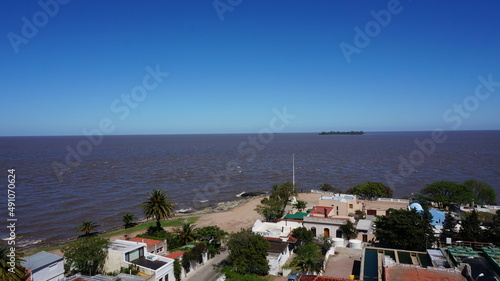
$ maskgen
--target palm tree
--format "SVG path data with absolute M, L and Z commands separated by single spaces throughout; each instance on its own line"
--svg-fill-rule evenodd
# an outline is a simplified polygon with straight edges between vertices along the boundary
M 146 218 L 152 218 L 156 220 L 156 227 L 158 231 L 162 229 L 160 221 L 163 219 L 167 219 L 174 215 L 174 206 L 169 197 L 167 193 L 161 190 L 154 189 L 149 194 L 149 199 L 142 204 L 142 210 Z
M 313 243 L 309 243 L 300 247 L 297 251 L 297 256 L 293 260 L 291 264 L 293 268 L 302 272 L 309 273 L 319 273 L 323 271 L 323 265 L 324 259 L 319 246 Z
M 137 218 L 133 213 L 127 212 L 123 214 L 122 219 L 122 220 L 124 223 L 125 228 L 129 228 L 135 225 L 137 225 L 133 222 L 138 219 Z
M 346 239 L 349 240 L 356 238 L 358 234 L 358 232 L 355 227 L 353 223 L 349 220 L 347 220 L 346 224 L 340 226 L 340 228 L 342 231 Z
M 92 231 L 98 227 L 101 226 L 96 223 L 97 222 L 91 221 L 83 221 L 81 225 L 77 226 L 77 231 L 75 232 L 82 232 L 84 233 L 83 236 L 90 236 Z
M 7 256 L 11 254 L 10 247 L 4 244 L 0 244 L 0 280 L 21 281 L 25 280 L 26 274 L 26 269 L 20 264 L 23 260 L 19 258 L 19 254 L 16 252 L 15 256 L 14 267 L 11 267 L 11 257 Z
M 187 243 L 192 241 L 195 240 L 195 225 L 187 221 L 184 221 L 181 228 L 180 229 L 176 229 L 176 233 L 178 234 L 179 239 L 182 244 L 182 245 L 186 245 Z
M 303 211 L 307 206 L 307 202 L 299 200 L 292 206 L 295 208 L 299 211 Z

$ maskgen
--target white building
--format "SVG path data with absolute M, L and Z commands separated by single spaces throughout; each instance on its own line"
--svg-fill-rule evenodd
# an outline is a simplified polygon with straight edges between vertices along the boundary
M 109 243 L 108 254 L 104 266 L 104 272 L 112 272 L 119 271 L 122 267 L 127 268 L 131 264 L 139 267 L 140 272 L 155 278 L 148 280 L 163 281 L 175 281 L 173 273 L 173 259 L 168 258 L 148 252 L 146 243 L 121 240 L 116 240 Z
M 24 258 L 25 261 L 20 264 L 29 270 L 31 278 L 26 280 L 39 281 L 56 281 L 64 279 L 64 261 L 63 257 L 50 253 L 43 251 Z

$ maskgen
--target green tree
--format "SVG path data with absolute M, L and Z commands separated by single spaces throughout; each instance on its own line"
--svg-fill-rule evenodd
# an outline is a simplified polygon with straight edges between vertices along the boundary
M 77 226 L 77 231 L 75 232 L 82 232 L 84 233 L 83 236 L 90 236 L 96 234 L 91 232 L 101 225 L 99 225 L 96 222 L 92 221 L 83 221 L 81 225 Z
M 451 203 L 464 204 L 472 203 L 474 196 L 471 188 L 465 185 L 450 181 L 439 181 L 428 185 L 420 191 L 419 197 L 424 200 L 432 202 L 437 203 L 440 209 L 444 209 L 449 207 Z
M 207 246 L 207 252 L 209 255 L 211 257 L 215 256 L 216 253 L 218 253 L 222 243 L 222 240 L 226 237 L 228 233 L 224 231 L 217 226 L 208 226 L 196 229 L 196 234 L 197 240 L 206 244 Z
M 453 216 L 451 212 L 447 212 L 449 213 L 446 213 L 445 218 L 443 225 L 443 229 L 441 235 L 440 234 L 441 241 L 445 241 L 447 237 L 452 238 L 452 241 L 456 240 L 457 236 L 456 227 L 458 222 L 457 221 Z
M 153 189 L 152 192 L 148 193 L 149 197 L 142 205 L 142 210 L 146 218 L 153 218 L 156 222 L 156 227 L 158 230 L 162 229 L 161 224 L 161 219 L 166 220 L 174 215 L 174 206 L 169 197 L 167 193 L 161 190 Z
M 254 233 L 249 229 L 243 229 L 238 232 L 231 234 L 227 245 L 230 251 L 230 253 L 227 259 L 231 266 L 231 271 L 243 274 L 251 273 L 263 276 L 268 274 L 269 266 L 266 256 L 270 246 L 269 242 L 260 235 Z
M 136 225 L 135 220 L 136 222 L 137 218 L 133 213 L 127 212 L 125 213 L 124 213 L 122 217 L 122 221 L 124 222 L 124 226 L 125 228 L 129 228 L 132 227 Z
M 390 209 L 389 215 L 377 217 L 375 221 L 376 226 L 375 235 L 380 244 L 392 248 L 410 250 L 423 251 L 429 247 L 435 240 L 433 227 L 430 223 L 430 215 L 428 211 L 418 212 L 415 210 L 400 210 Z
M 297 250 L 297 256 L 293 260 L 291 264 L 293 268 L 298 270 L 309 274 L 320 273 L 323 271 L 323 266 L 324 258 L 318 245 L 313 243 L 309 243 L 304 245 Z
M 320 184 L 320 190 L 323 191 L 337 193 L 342 193 L 342 190 L 338 188 L 334 187 L 329 184 L 323 183 L 325 184 Z
M 77 273 L 80 273 L 86 275 L 93 275 L 103 273 L 103 268 L 105 260 L 107 256 L 107 249 L 109 244 L 109 240 L 96 236 L 89 237 L 84 237 L 77 240 L 76 241 L 62 247 L 62 251 L 66 260 L 66 264 Z
M 271 198 L 263 198 L 260 203 L 255 209 L 256 212 L 262 216 L 263 216 L 264 220 L 270 222 L 275 221 L 283 216 L 282 209 L 281 210 L 282 205 L 281 202 Z
M 20 254 L 14 251 L 13 261 L 11 261 L 11 257 L 12 253 L 10 247 L 4 244 L 0 244 L 0 280 L 21 281 L 25 280 L 26 274 L 25 268 L 21 264 L 24 260 L 20 258 Z
M 354 224 L 349 220 L 347 220 L 346 224 L 344 224 L 339 227 L 342 232 L 344 236 L 347 240 L 354 239 L 357 237 L 358 233 Z
M 461 222 L 461 227 L 459 232 L 459 236 L 461 240 L 466 241 L 476 241 L 480 242 L 483 241 L 483 231 L 481 228 L 481 222 L 478 214 L 474 209 L 472 212 L 465 215 Z
M 310 243 L 312 243 L 313 239 L 313 232 L 305 227 L 297 227 L 299 228 L 295 228 L 292 233 L 292 237 L 296 238 L 297 240 L 296 244 L 299 248 L 302 245 Z
M 280 218 L 284 215 L 284 211 L 286 207 L 292 196 L 296 196 L 297 194 L 295 188 L 291 182 L 287 182 L 280 185 L 273 185 L 270 196 L 261 200 L 261 204 L 256 207 L 255 210 L 258 213 L 263 216 L 266 221 L 273 221 Z
M 376 199 L 380 197 L 385 197 L 390 198 L 394 195 L 392 189 L 386 186 L 379 182 L 368 182 L 359 184 L 346 191 L 345 193 L 358 195 L 362 199 L 366 199 L 371 200 Z
M 493 243 L 497 246 L 500 246 L 500 210 L 497 210 L 496 213 L 492 219 L 491 225 L 486 229 L 485 238 L 486 241 L 489 241 Z
M 307 202 L 305 201 L 299 200 L 292 206 L 295 208 L 299 211 L 303 211 L 306 207 L 307 209 Z
M 173 266 L 174 273 L 174 277 L 176 281 L 180 281 L 181 279 L 182 267 L 181 263 L 177 257 L 174 261 Z
M 472 191 L 474 198 L 474 202 L 478 204 L 489 204 L 493 205 L 497 203 L 495 202 L 496 198 L 496 193 L 494 189 L 488 184 L 483 182 L 472 179 L 464 182 L 464 186 L 465 185 L 472 189 Z
M 175 232 L 178 236 L 178 238 L 182 245 L 185 245 L 190 242 L 195 240 L 195 225 L 185 220 L 182 224 L 181 228 L 176 228 Z
M 332 243 L 331 239 L 323 236 L 321 236 L 314 240 L 314 243 L 318 245 L 320 247 L 322 255 L 325 256 L 326 254 L 330 249 L 332 245 Z

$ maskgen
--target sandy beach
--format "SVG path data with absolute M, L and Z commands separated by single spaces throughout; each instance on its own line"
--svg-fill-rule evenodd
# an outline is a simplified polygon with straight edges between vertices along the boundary
M 245 199 L 240 201 L 235 201 L 227 202 L 226 204 L 237 206 L 226 211 L 214 211 L 210 209 L 201 210 L 197 212 L 187 215 L 180 215 L 176 217 L 187 217 L 198 216 L 200 217 L 195 226 L 198 228 L 206 226 L 215 225 L 228 232 L 236 232 L 243 228 L 248 228 L 252 226 L 257 219 L 262 219 L 262 217 L 254 210 L 264 196 L 260 196 L 249 199 Z M 318 201 L 321 194 L 315 193 L 299 193 L 296 199 L 308 202 L 308 207 L 317 204 Z M 110 241 L 118 239 L 126 239 L 125 235 L 115 235 L 110 237 Z M 129 233 L 127 237 L 134 237 L 144 232 L 139 230 L 138 232 Z M 57 249 L 49 252 L 62 256 L 61 250 Z M 173 227 L 165 229 L 169 231 L 173 230 Z

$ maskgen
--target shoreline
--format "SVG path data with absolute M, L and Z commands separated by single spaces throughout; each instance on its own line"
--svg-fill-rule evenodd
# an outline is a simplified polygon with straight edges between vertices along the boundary
M 207 206 L 200 209 L 187 212 L 175 213 L 175 215 L 169 219 L 182 218 L 186 218 L 200 216 L 200 222 L 203 216 L 204 215 L 228 212 L 236 208 L 247 204 L 251 201 L 262 198 L 267 195 L 260 195 L 246 198 L 240 198 L 233 200 L 210 204 Z M 65 245 L 77 240 L 78 236 L 57 240 L 42 241 L 32 244 L 23 245 L 18 247 L 18 250 L 25 255 L 30 255 L 43 250 L 50 251 L 54 251 L 58 250 Z M 110 235 L 109 239 L 114 237 L 113 233 L 126 229 L 122 225 L 117 226 L 112 226 L 98 232 L 98 236 L 103 236 Z M 153 221 L 149 219 L 142 219 L 137 221 L 137 226 Z M 132 234 L 135 231 L 131 230 Z

